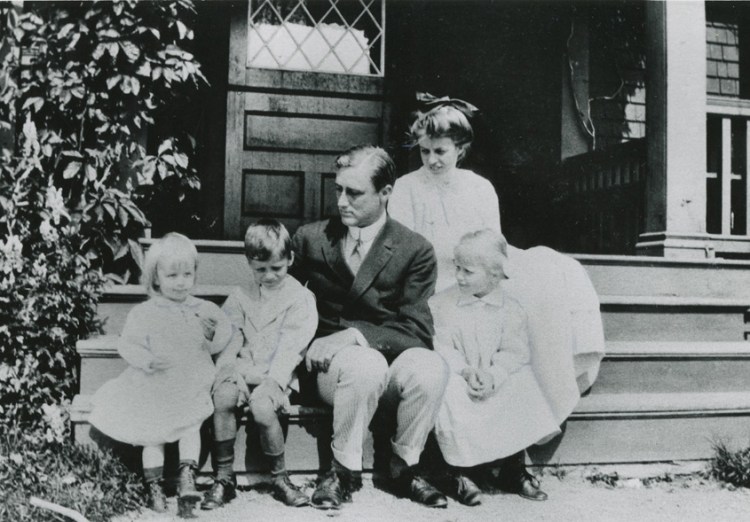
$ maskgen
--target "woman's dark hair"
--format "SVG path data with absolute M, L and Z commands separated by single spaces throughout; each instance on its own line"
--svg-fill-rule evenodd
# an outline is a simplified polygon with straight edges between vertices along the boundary
M 424 136 L 431 138 L 450 138 L 461 151 L 459 159 L 464 158 L 474 138 L 473 130 L 468 118 L 462 111 L 450 105 L 439 105 L 425 112 L 418 112 L 417 117 L 410 127 L 409 134 L 411 141 L 416 144 Z

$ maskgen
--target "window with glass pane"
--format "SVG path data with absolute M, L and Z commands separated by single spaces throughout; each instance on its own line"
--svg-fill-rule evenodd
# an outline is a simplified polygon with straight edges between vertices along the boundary
M 248 31 L 248 67 L 308 71 L 375 76 L 383 76 L 384 54 L 384 20 L 385 0 L 252 0 L 250 5 Z

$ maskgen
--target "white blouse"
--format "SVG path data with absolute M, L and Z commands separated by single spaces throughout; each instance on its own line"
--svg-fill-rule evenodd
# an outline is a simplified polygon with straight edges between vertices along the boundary
M 396 180 L 388 205 L 388 212 L 391 217 L 428 239 L 434 247 L 437 259 L 438 273 L 436 293 L 454 284 L 453 251 L 459 240 L 466 233 L 485 228 L 500 231 L 499 201 L 494 188 L 488 180 L 468 170 L 456 169 L 445 178 L 437 178 L 423 167 Z

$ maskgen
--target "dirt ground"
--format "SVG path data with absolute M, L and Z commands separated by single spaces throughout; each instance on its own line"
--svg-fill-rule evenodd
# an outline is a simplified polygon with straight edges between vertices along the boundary
M 197 511 L 197 520 L 212 522 L 255 520 L 260 521 L 327 521 L 346 522 L 405 521 L 414 522 L 547 521 L 606 522 L 615 521 L 631 522 L 737 521 L 750 519 L 750 490 L 732 488 L 704 478 L 701 472 L 705 466 L 702 462 L 677 464 L 549 468 L 535 470 L 550 498 L 547 502 L 532 502 L 510 494 L 487 494 L 481 506 L 470 508 L 451 500 L 448 509 L 437 510 L 426 508 L 404 499 L 399 499 L 374 487 L 371 478 L 366 475 L 364 489 L 355 494 L 352 503 L 335 512 L 326 512 L 307 507 L 294 509 L 285 507 L 273 499 L 262 485 L 244 489 L 230 504 L 214 512 Z M 170 514 L 159 514 L 148 511 L 118 518 L 116 522 L 135 521 L 177 521 L 175 499 L 169 499 Z M 294 476 L 295 482 L 312 487 L 314 476 Z

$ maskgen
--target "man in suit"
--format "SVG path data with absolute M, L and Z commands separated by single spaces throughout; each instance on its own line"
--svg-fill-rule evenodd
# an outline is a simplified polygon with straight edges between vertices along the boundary
M 394 181 L 394 165 L 386 151 L 371 145 L 352 148 L 337 158 L 336 188 L 339 217 L 301 227 L 292 239 L 295 256 L 294 275 L 316 295 L 319 318 L 318 332 L 306 355 L 307 370 L 316 372 L 317 389 L 321 398 L 333 407 L 332 469 L 317 486 L 312 498 L 313 506 L 323 509 L 337 509 L 361 483 L 362 451 L 366 432 L 380 401 L 386 411 L 395 412 L 396 428 L 391 444 L 390 474 L 397 492 L 429 507 L 446 507 L 446 497 L 420 476 L 415 467 L 434 423 L 448 381 L 448 369 L 441 357 L 432 350 L 433 324 L 426 300 L 433 294 L 437 268 L 433 249 L 427 240 L 387 216 L 386 207 Z

